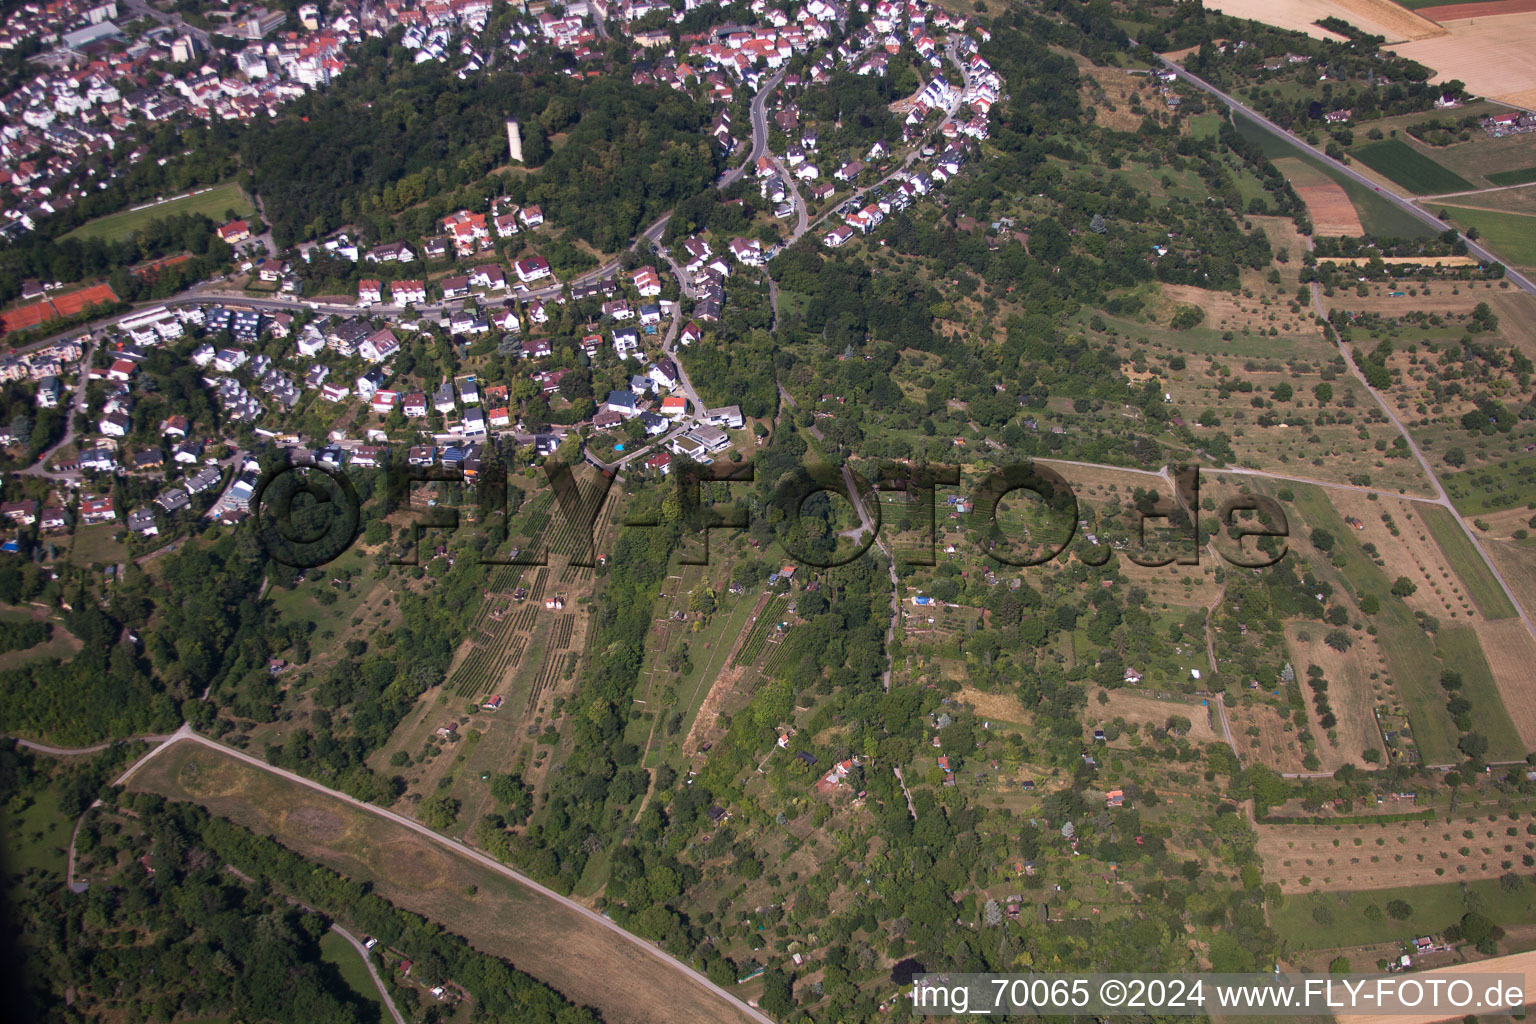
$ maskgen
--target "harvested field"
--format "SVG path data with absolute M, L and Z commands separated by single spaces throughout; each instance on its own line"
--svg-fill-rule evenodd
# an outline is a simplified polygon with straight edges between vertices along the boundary
M 1432 38 L 1417 37 L 1394 47 L 1395 52 L 1435 69 L 1435 83 L 1458 79 L 1463 81 L 1468 91 L 1519 106 L 1536 106 L 1536 61 L 1531 60 L 1531 53 L 1536 51 L 1536 13 L 1514 13 L 1489 17 L 1448 20 L 1444 23 L 1445 33 Z
M 1448 21 L 1536 11 L 1536 0 L 1492 0 L 1492 2 L 1480 2 L 1460 4 L 1448 4 L 1418 8 L 1417 14 L 1441 24 Z
M 457 856 L 409 829 L 193 743 L 185 742 L 157 757 L 134 778 L 131 788 L 198 803 L 214 814 L 273 837 L 297 853 L 371 885 L 380 895 L 465 937 L 477 949 L 505 959 L 556 988 L 578 1003 L 594 1006 L 614 1024 L 714 1024 L 744 1020 L 738 1011 L 680 976 L 665 976 L 655 957 L 582 915 L 473 861 Z
M 1478 638 L 1507 713 L 1527 750 L 1536 750 L 1536 689 L 1529 684 L 1531 667 L 1536 661 L 1536 643 L 1518 618 L 1494 622 L 1484 621 L 1477 626 Z
M 1196 702 L 1160 700 L 1127 690 L 1110 690 L 1108 704 L 1101 704 L 1092 699 L 1084 712 L 1092 729 L 1100 723 L 1122 718 L 1130 724 L 1162 728 L 1170 717 L 1177 715 L 1188 719 L 1192 726 L 1187 736 L 1190 742 L 1200 744 L 1220 741 L 1220 737 L 1211 723 L 1207 709 Z M 1116 745 L 1129 745 L 1129 737 L 1122 736 Z
M 1509 539 L 1485 539 L 1483 544 L 1514 593 L 1518 602 L 1525 608 L 1536 609 L 1536 549 L 1527 542 L 1523 543 Z
M 1507 821 L 1494 826 L 1484 822 L 1472 823 L 1459 819 L 1383 823 L 1326 825 L 1257 825 L 1258 852 L 1265 864 L 1265 878 L 1279 883 L 1284 893 L 1384 888 L 1496 877 L 1520 863 L 1521 857 L 1536 850 L 1536 840 L 1519 830 L 1518 836 L 1506 836 Z
M 1322 642 L 1325 632 L 1314 623 L 1291 622 L 1286 627 L 1286 640 L 1298 680 L 1307 680 L 1309 667 L 1315 665 L 1321 668 L 1328 683 L 1327 697 L 1338 722 L 1332 738 L 1320 727 L 1309 689 L 1303 684 L 1312 733 L 1317 739 L 1316 751 L 1323 771 L 1335 771 L 1347 764 L 1362 768 L 1368 766 L 1361 755 L 1368 749 L 1382 750 L 1383 744 L 1375 724 L 1374 707 L 1389 700 L 1390 680 L 1380 671 L 1379 656 L 1374 643 L 1363 637 L 1344 652 L 1339 652 Z
M 1308 209 L 1316 234 L 1331 236 L 1361 236 L 1364 232 L 1358 214 L 1342 187 L 1331 183 L 1316 185 L 1296 185 L 1295 190 Z
M 1370 263 L 1373 259 L 1378 260 L 1384 265 L 1406 265 L 1439 267 L 1472 266 L 1480 265 L 1481 260 L 1468 256 L 1439 256 L 1435 257 L 1400 257 L 1344 258 L 1330 257 L 1319 259 L 1319 263 L 1330 263 L 1342 266 L 1349 265 L 1360 265 Z
M 1337 39 L 1341 37 L 1317 26 L 1314 22 L 1330 17 L 1338 17 L 1369 33 L 1383 36 L 1390 42 L 1427 38 L 1444 33 L 1440 26 L 1387 0 L 1236 0 L 1210 0 L 1208 7 L 1234 17 L 1246 18 L 1283 28 L 1299 31 L 1318 39 Z
M 1415 976 L 1436 978 L 1489 973 L 1514 973 L 1529 978 L 1532 972 L 1536 972 L 1536 950 L 1452 965 L 1427 971 Z M 1339 1015 L 1335 1018 L 1336 1024 L 1427 1024 L 1461 1015 L 1455 1014 L 1447 1015 L 1430 1012 L 1420 1015 L 1374 1015 L 1370 1014 L 1350 1015 Z M 1527 989 L 1528 999 L 1533 998 Z

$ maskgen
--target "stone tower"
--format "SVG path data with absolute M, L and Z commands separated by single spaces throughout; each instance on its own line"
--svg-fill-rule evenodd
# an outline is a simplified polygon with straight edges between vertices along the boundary
M 523 163 L 522 142 L 519 123 L 514 119 L 507 119 L 506 126 L 510 156 L 512 162 Z

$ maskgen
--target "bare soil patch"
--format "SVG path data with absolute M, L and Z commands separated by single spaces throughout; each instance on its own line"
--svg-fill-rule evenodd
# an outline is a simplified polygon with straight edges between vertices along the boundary
M 1141 725 L 1144 729 L 1165 727 L 1169 717 L 1178 716 L 1189 719 L 1192 727 L 1186 737 L 1193 743 L 1200 744 L 1221 741 L 1217 731 L 1212 725 L 1207 709 L 1199 704 L 1182 701 L 1161 700 L 1128 690 L 1109 690 L 1107 704 L 1101 704 L 1092 698 L 1084 712 L 1091 728 L 1098 728 L 1097 724 L 1122 717 L 1127 723 Z
M 960 703 L 971 705 L 977 715 L 985 719 L 1017 723 L 1028 723 L 1032 718 L 1016 696 L 1008 693 L 990 693 L 970 687 L 963 687 L 956 696 Z
M 1452 621 L 1480 620 L 1475 604 L 1416 510 L 1416 503 L 1384 495 L 1374 502 L 1368 496 L 1355 492 L 1338 491 L 1330 494 L 1330 499 L 1342 517 L 1355 517 L 1364 527 L 1356 531 L 1357 539 L 1374 546 L 1385 564 L 1383 571 L 1390 580 L 1405 576 L 1418 587 L 1415 593 L 1402 599 L 1409 608 Z M 1391 517 L 1390 527 L 1383 516 Z
M 1330 183 L 1324 184 L 1294 186 L 1296 192 L 1307 206 L 1317 235 L 1360 236 L 1364 232 L 1358 214 L 1341 186 Z
M 1250 299 L 1229 292 L 1204 289 L 1193 286 L 1165 284 L 1162 292 L 1174 305 L 1195 305 L 1205 312 L 1207 324 L 1220 328 L 1235 328 L 1248 327 L 1267 331 L 1271 324 L 1269 317 L 1274 311 L 1273 307 L 1264 306 L 1256 299 Z
M 1228 708 L 1228 716 L 1241 759 L 1245 764 L 1260 763 L 1280 772 L 1300 772 L 1304 770 L 1302 762 L 1305 754 L 1296 730 L 1273 704 L 1265 702 L 1241 702 Z
M 283 815 L 283 828 L 313 841 L 322 842 L 334 841 L 345 834 L 345 824 L 340 817 L 328 809 L 312 806 L 300 806 L 289 811 Z
M 1130 76 L 1124 69 L 1097 66 L 1079 57 L 1079 71 L 1083 79 L 1084 101 L 1096 111 L 1096 122 L 1113 129 L 1123 131 L 1136 131 L 1140 126 L 1145 115 L 1130 111 L 1131 98 L 1142 86 L 1150 81 L 1150 76 Z

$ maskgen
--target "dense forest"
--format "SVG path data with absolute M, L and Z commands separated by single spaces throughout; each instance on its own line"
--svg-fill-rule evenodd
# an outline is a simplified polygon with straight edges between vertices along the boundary
M 520 201 L 539 203 L 552 223 L 603 251 L 616 251 L 645 224 L 710 181 L 716 172 L 713 151 L 702 134 L 708 111 L 675 91 L 644 89 L 610 78 L 583 84 L 553 70 L 495 72 L 463 82 L 440 64 L 413 65 L 406 50 L 389 51 L 383 40 L 363 45 L 354 69 L 323 93 L 304 97 L 287 117 L 253 125 L 236 143 L 259 192 L 279 246 L 318 236 L 348 223 L 368 222 L 373 237 L 424 234 L 436 218 L 465 203 L 482 208 L 486 198 L 505 189 Z M 510 116 L 522 121 L 526 164 L 542 169 L 530 176 L 485 177 L 507 162 L 505 120 Z

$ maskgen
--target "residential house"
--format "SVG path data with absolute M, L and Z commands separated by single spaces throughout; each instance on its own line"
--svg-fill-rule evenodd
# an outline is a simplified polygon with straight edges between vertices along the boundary
M 469 276 L 470 286 L 496 290 L 505 289 L 507 284 L 506 274 L 500 266 L 492 264 L 475 267 Z
M 629 391 L 614 391 L 609 392 L 604 404 L 604 410 L 616 413 L 626 418 L 630 418 L 639 414 L 638 402 L 635 395 Z
M 649 378 L 659 387 L 670 390 L 676 387 L 678 382 L 678 372 L 676 366 L 670 358 L 663 357 L 652 366 L 648 373 Z
M 415 255 L 413 251 L 406 243 L 396 242 L 378 246 L 368 251 L 364 258 L 369 262 L 378 263 L 391 263 L 396 262 L 405 263 L 414 261 Z
M 392 300 L 395 304 L 403 306 L 409 304 L 420 305 L 426 301 L 426 288 L 423 281 L 414 279 L 395 281 L 390 287 Z
M 552 276 L 550 266 L 547 260 L 540 256 L 533 256 L 514 262 L 514 269 L 520 282 L 526 284 Z
M 81 500 L 80 509 L 80 517 L 83 525 L 96 525 L 116 521 L 116 514 L 114 501 L 111 495 L 102 496 L 84 495 Z
M 744 424 L 744 419 L 738 405 L 732 405 L 705 410 L 703 417 L 705 422 L 713 426 L 740 429 Z
M 39 509 L 39 502 L 34 499 L 24 499 L 17 501 L 6 502 L 0 505 L 0 516 L 14 524 L 26 526 L 36 523 Z
M 376 363 L 389 359 L 399 351 L 401 346 L 393 332 L 387 328 L 382 328 L 365 339 L 358 347 L 358 354 L 366 361 Z
M 140 508 L 131 512 L 128 517 L 127 524 L 130 530 L 136 534 L 146 537 L 152 537 L 158 535 L 158 526 L 153 513 L 149 508 Z
M 616 356 L 621 359 L 628 359 L 632 355 L 637 354 L 640 348 L 639 332 L 632 328 L 623 328 L 613 332 L 613 343 Z

